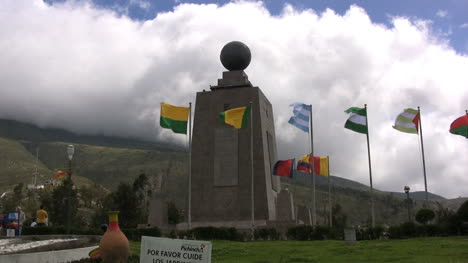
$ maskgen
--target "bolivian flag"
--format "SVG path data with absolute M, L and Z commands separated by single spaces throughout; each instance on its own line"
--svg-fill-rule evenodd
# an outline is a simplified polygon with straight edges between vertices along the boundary
M 176 133 L 187 134 L 187 127 L 189 111 L 189 107 L 180 107 L 174 106 L 169 104 L 161 103 L 161 107 L 160 124 L 161 127 L 170 129 Z
M 244 107 L 236 108 L 229 110 L 220 113 L 219 117 L 221 122 L 224 123 L 228 124 L 238 129 L 242 128 L 246 128 L 247 126 L 248 121 L 251 109 L 250 105 L 249 107 Z

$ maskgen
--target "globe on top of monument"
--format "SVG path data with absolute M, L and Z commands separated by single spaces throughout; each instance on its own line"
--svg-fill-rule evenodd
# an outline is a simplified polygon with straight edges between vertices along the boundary
M 243 70 L 247 68 L 250 63 L 251 59 L 251 54 L 250 50 L 244 43 L 237 41 L 232 41 L 225 45 L 221 51 L 220 59 L 224 67 L 230 71 Z

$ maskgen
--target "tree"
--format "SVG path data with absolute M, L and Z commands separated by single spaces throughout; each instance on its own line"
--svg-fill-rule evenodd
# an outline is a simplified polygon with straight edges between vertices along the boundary
M 53 190 L 52 195 L 52 199 L 51 201 L 49 215 L 51 222 L 61 225 L 66 225 L 67 221 L 68 202 L 69 192 L 70 190 L 70 207 L 71 221 L 73 225 L 81 222 L 80 218 L 76 217 L 79 203 L 76 190 L 73 187 L 71 180 L 67 178 L 62 182 L 64 183 Z
M 145 173 L 141 173 L 135 180 L 133 184 L 133 190 L 135 194 L 138 201 L 138 208 L 142 218 L 147 218 L 148 214 L 148 210 L 149 202 L 152 192 L 151 189 L 151 185 L 150 185 L 148 176 Z
M 168 223 L 171 224 L 177 224 L 180 222 L 181 218 L 180 211 L 179 211 L 174 203 L 175 202 L 170 201 L 169 203 L 168 201 Z
M 335 204 L 332 208 L 332 222 L 334 227 L 339 228 L 344 228 L 346 225 L 347 220 L 347 216 L 342 210 L 342 208 L 340 204 Z
M 94 226 L 98 226 L 108 221 L 107 214 L 110 211 L 120 211 L 119 221 L 119 225 L 123 227 L 136 227 L 138 223 L 145 223 L 147 219 L 148 202 L 149 198 L 148 197 L 151 193 L 148 177 L 142 172 L 135 180 L 131 186 L 129 183 L 120 183 L 117 190 L 104 197 L 102 197 L 96 200 L 96 204 L 99 208 L 95 215 L 93 216 L 92 223 Z
M 420 223 L 425 225 L 426 224 L 430 221 L 435 218 L 435 214 L 432 210 L 423 208 L 424 209 L 420 209 L 416 214 L 416 218 L 415 216 L 416 221 Z
M 113 206 L 114 210 L 120 211 L 121 216 L 119 216 L 119 224 L 123 227 L 136 227 L 136 226 L 140 220 L 141 216 L 141 212 L 139 208 L 139 202 L 136 195 L 131 186 L 127 183 L 121 183 L 118 187 L 117 191 L 112 193 Z
M 468 200 L 461 205 L 457 212 L 457 213 L 459 217 L 462 221 L 468 221 Z
M 4 212 L 16 211 L 16 207 L 18 206 L 22 206 L 22 200 L 24 199 L 25 195 L 23 189 L 25 184 L 21 183 L 14 187 L 12 194 L 8 195 L 6 195 L 2 201 L 2 205 Z

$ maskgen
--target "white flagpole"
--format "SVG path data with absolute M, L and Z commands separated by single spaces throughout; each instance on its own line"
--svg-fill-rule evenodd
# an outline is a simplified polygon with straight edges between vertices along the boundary
M 427 206 L 428 198 L 427 183 L 426 174 L 425 159 L 423 141 L 422 128 L 422 124 L 420 111 L 420 107 L 418 106 L 419 123 L 419 127 L 420 133 L 419 131 L 420 136 L 421 146 L 422 157 L 423 171 L 424 178 L 425 192 L 425 198 L 426 204 Z
M 192 119 L 191 114 L 192 107 L 192 103 L 190 101 L 189 106 L 189 138 L 188 161 L 188 229 L 191 229 L 191 149 L 192 145 L 191 140 Z
M 327 162 L 328 180 L 328 188 L 329 206 L 329 224 L 331 228 L 332 226 L 332 207 L 331 196 L 331 192 L 330 173 L 329 156 L 327 156 Z
M 254 177 L 253 150 L 253 111 L 252 102 L 250 102 L 250 127 L 251 125 L 250 134 L 250 144 L 251 152 L 250 156 L 251 162 L 251 218 L 252 236 L 252 240 L 254 237 L 255 222 L 254 213 Z
M 313 209 L 312 216 L 312 226 L 315 227 L 316 223 L 316 207 L 315 188 L 315 183 L 314 164 L 314 156 L 313 137 L 313 128 L 312 109 L 312 105 L 310 105 L 310 126 L 311 146 L 311 173 L 313 189 L 312 202 L 312 211 Z
M 373 185 L 372 179 L 371 160 L 370 151 L 369 132 L 369 127 L 367 113 L 367 104 L 365 104 L 366 118 L 367 133 L 366 134 L 367 139 L 368 159 L 369 168 L 370 184 L 371 205 L 371 213 L 372 227 L 375 227 L 375 223 L 374 204 Z

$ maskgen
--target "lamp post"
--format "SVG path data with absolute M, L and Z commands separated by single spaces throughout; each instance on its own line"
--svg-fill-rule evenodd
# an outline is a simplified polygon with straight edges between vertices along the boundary
M 72 159 L 74 154 L 74 150 L 75 150 L 73 145 L 68 145 L 67 148 L 67 152 L 69 161 L 68 166 L 68 172 L 69 186 L 68 190 L 67 207 L 67 218 L 66 233 L 69 234 L 70 234 L 71 217 L 71 194 L 72 186 L 73 184 L 71 179 L 72 171 Z
M 404 190 L 407 196 L 407 208 L 408 218 L 408 222 L 412 221 L 411 220 L 410 213 L 410 196 L 409 198 L 410 187 L 405 185 Z

